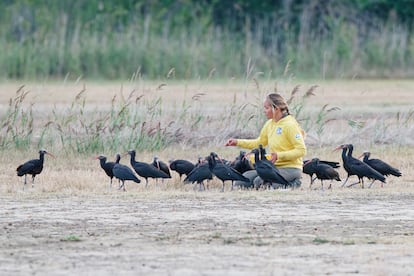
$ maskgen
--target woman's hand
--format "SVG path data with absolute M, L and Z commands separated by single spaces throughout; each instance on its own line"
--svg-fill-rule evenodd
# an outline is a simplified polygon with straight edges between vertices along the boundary
M 225 143 L 225 146 L 236 146 L 237 144 L 237 139 L 231 138 Z
M 274 164 L 276 162 L 278 158 L 277 153 L 273 152 L 275 153 L 271 153 L 271 157 L 270 161 Z

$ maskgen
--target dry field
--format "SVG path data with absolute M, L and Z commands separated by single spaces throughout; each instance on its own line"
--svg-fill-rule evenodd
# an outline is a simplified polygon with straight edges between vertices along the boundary
M 356 146 L 354 155 L 359 155 L 368 145 L 374 157 L 383 159 L 401 170 L 404 176 L 398 178 L 389 177 L 384 187 L 374 183 L 372 188 L 341 188 L 341 183 L 333 183 L 333 190 L 321 190 L 318 181 L 310 191 L 308 177 L 304 175 L 301 188 L 296 190 L 232 191 L 228 182 L 224 193 L 219 192 L 220 183 L 214 179 L 207 191 L 200 192 L 191 185 L 183 185 L 176 174 L 169 180 L 156 183 L 151 180 L 149 186 L 127 182 L 127 193 L 109 187 L 109 180 L 92 156 L 78 155 L 52 151 L 56 158 L 46 157 L 44 171 L 36 179 L 34 189 L 30 184 L 23 190 L 23 180 L 15 175 L 16 166 L 28 159 L 37 157 L 37 153 L 2 150 L 0 157 L 0 224 L 1 230 L 0 275 L 92 275 L 295 275 L 348 274 L 375 275 L 412 275 L 414 255 L 414 220 L 413 125 L 404 130 L 400 129 L 394 136 L 407 134 L 402 143 L 374 144 L 366 142 L 367 137 L 349 141 L 349 135 L 343 127 L 333 133 L 327 133 L 329 145 L 319 146 L 310 142 L 307 158 L 315 156 L 332 161 L 340 161 L 340 152 L 331 152 L 337 142 L 353 142 Z M 114 95 L 126 97 L 134 88 L 148 97 L 162 95 L 165 108 L 176 105 L 198 93 L 205 94 L 199 108 L 205 112 L 216 112 L 232 102 L 256 101 L 263 93 L 272 91 L 275 84 L 239 83 L 231 81 L 216 84 L 196 83 L 168 83 L 160 88 L 161 83 L 86 83 L 88 105 L 106 108 Z M 355 119 L 366 118 L 378 119 L 378 113 L 393 116 L 398 112 L 409 113 L 414 102 L 414 81 L 346 81 L 340 82 L 318 82 L 319 89 L 308 105 L 319 108 L 326 103 L 340 107 L 339 117 Z M 67 105 L 83 87 L 83 83 L 59 84 L 27 84 L 29 101 L 40 111 L 47 113 L 51 106 Z M 155 153 L 164 161 L 174 157 L 195 160 L 200 155 L 206 155 L 213 150 L 229 159 L 238 154 L 239 148 L 223 148 L 224 140 L 207 147 L 190 148 L 185 145 L 169 147 L 160 152 L 143 152 L 137 158 L 149 162 Z M 20 84 L 1 84 L 0 111 L 14 94 Z M 297 83 L 277 83 L 278 88 L 290 92 Z M 340 174 L 344 180 L 346 174 L 341 167 Z M 305 90 L 314 83 L 302 84 Z M 106 153 L 111 160 L 114 153 Z M 128 160 L 122 159 L 121 163 L 127 164 Z

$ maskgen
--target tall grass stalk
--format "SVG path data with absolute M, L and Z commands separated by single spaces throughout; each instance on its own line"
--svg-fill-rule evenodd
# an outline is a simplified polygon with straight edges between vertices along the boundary
M 392 116 L 377 114 L 373 117 L 341 117 L 340 107 L 331 106 L 327 103 L 315 111 L 309 99 L 318 95 L 317 85 L 304 89 L 297 85 L 289 92 L 276 86 L 268 88 L 259 81 L 251 79 L 244 82 L 254 84 L 254 90 L 248 90 L 250 100 L 244 100 L 243 92 L 234 94 L 232 102 L 221 103 L 209 98 L 208 93 L 200 92 L 199 86 L 195 93 L 174 104 L 168 103 L 162 96 L 152 95 L 145 87 L 132 89 L 127 97 L 113 96 L 108 106 L 95 106 L 87 101 L 88 90 L 84 86 L 74 97 L 70 103 L 64 106 L 55 106 L 48 112 L 38 112 L 36 104 L 26 102 L 28 93 L 22 85 L 0 115 L 0 144 L 3 149 L 16 149 L 23 150 L 45 148 L 55 152 L 78 153 L 87 154 L 101 152 L 123 152 L 131 148 L 140 151 L 154 152 L 178 145 L 194 148 L 223 145 L 224 141 L 230 137 L 243 138 L 253 138 L 257 136 L 266 119 L 263 113 L 263 95 L 272 91 L 280 92 L 288 101 L 291 113 L 296 117 L 306 133 L 306 143 L 310 146 L 321 146 L 349 142 L 363 143 L 367 145 L 392 143 L 402 145 L 412 145 L 414 111 L 400 112 Z
M 5 114 L 1 116 L 0 123 L 1 127 L 0 132 L 0 144 L 1 148 L 14 148 L 19 149 L 29 147 L 31 144 L 32 137 L 34 128 L 33 123 L 33 119 L 32 104 L 30 104 L 28 108 L 23 108 L 22 104 L 29 92 L 24 89 L 24 86 L 20 86 L 16 92 L 15 97 L 10 99 Z

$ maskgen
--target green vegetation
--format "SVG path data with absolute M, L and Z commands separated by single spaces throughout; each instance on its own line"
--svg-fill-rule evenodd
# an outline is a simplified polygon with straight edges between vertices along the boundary
M 81 241 L 80 237 L 76 235 L 69 235 L 65 237 L 60 240 L 60 241 L 65 242 L 77 242 Z
M 0 18 L 0 79 L 40 79 L 44 80 L 64 78 L 111 79 L 127 79 L 138 76 L 149 79 L 173 78 L 177 79 L 222 78 L 234 77 L 243 79 L 252 72 L 264 72 L 266 76 L 272 77 L 287 73 L 302 77 L 330 78 L 375 77 L 414 77 L 414 41 L 412 35 L 414 15 L 414 2 L 405 0 L 351 0 L 313 1 L 293 0 L 265 1 L 241 0 L 229 1 L 207 0 L 196 1 L 148 0 L 116 0 L 62 1 L 7 0 L 0 2 L 0 8 L 3 12 Z
M 318 237 L 317 237 L 315 238 L 314 238 L 312 242 L 316 244 L 323 244 L 330 243 L 330 241 L 326 239 Z

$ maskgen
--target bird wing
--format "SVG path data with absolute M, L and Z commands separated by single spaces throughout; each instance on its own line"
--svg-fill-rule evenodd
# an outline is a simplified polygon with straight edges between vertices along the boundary
M 137 181 L 138 184 L 140 181 L 135 175 L 133 171 L 127 166 L 119 164 L 113 167 L 113 173 L 116 178 L 123 180 L 130 180 Z
M 319 163 L 322 163 L 328 165 L 333 168 L 339 168 L 340 166 L 339 162 L 332 161 L 320 160 L 319 159 Z
M 257 162 L 259 163 L 256 168 L 256 170 L 258 174 L 263 180 L 270 181 L 281 184 L 287 185 L 289 184 L 279 172 L 277 168 L 272 164 L 269 162 Z
M 382 174 L 387 176 L 391 174 L 398 177 L 402 175 L 400 171 L 398 169 L 394 168 L 387 163 L 379 159 L 370 159 L 365 162 L 366 163 L 374 169 L 381 173 Z
M 227 165 L 223 163 L 217 163 L 215 167 L 213 169 L 213 174 L 217 177 L 223 181 L 228 180 L 238 180 L 246 182 L 250 182 L 250 180 L 228 165 Z
M 189 162 L 187 163 L 181 163 L 177 164 L 176 169 L 176 171 L 181 172 L 185 174 L 189 174 L 194 168 L 195 167 L 193 163 Z
M 370 179 L 374 179 L 379 180 L 382 182 L 385 182 L 385 176 L 380 173 L 365 163 L 359 160 L 355 159 L 354 161 L 350 163 L 350 169 L 359 177 L 366 177 Z
M 210 169 L 208 168 L 208 164 L 206 164 L 194 168 L 187 176 L 184 180 L 184 183 L 189 183 L 200 182 L 206 179 L 212 179 L 212 175 Z
M 22 176 L 26 174 L 30 174 L 34 169 L 36 164 L 35 164 L 34 160 L 31 160 L 27 162 L 19 166 L 18 166 L 17 170 L 17 174 L 18 176 Z
M 327 164 L 321 163 L 319 163 L 316 167 L 316 175 L 318 179 L 331 179 L 340 180 L 339 175 L 339 174 L 334 168 Z

